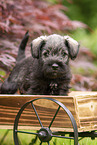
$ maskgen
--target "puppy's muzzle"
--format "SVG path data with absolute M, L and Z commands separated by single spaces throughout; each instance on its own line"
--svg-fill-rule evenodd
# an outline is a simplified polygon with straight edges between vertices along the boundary
M 53 65 L 52 63 L 52 68 L 53 70 L 57 70 L 59 66 L 57 65 L 59 64 L 54 63 Z

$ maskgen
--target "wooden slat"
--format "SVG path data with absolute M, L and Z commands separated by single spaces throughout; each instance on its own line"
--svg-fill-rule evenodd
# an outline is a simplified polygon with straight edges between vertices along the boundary
M 5 128 L 5 127 L 9 128 L 13 128 L 14 120 L 19 109 L 28 101 L 32 100 L 36 98 L 47 97 L 55 99 L 61 102 L 70 110 L 73 115 L 75 119 L 77 124 L 78 130 L 80 132 L 84 131 L 97 130 L 97 92 L 72 92 L 68 95 L 70 96 L 59 96 L 31 95 L 0 95 L 0 128 Z M 39 116 L 43 125 L 48 127 L 58 107 L 55 103 L 49 100 L 44 100 L 40 99 L 40 100 L 34 102 L 34 104 L 37 110 Z M 20 128 L 28 128 L 32 129 L 32 128 L 36 129 L 40 127 L 40 126 L 39 122 L 31 105 L 31 104 L 24 110 L 19 122 Z M 52 128 L 58 130 L 58 129 L 66 131 L 73 131 L 71 122 L 64 110 L 60 109 L 60 110 L 57 116 L 52 125 Z
M 18 95 L 2 95 L 4 96 L 0 96 L 0 124 L 3 125 L 12 125 L 13 127 L 15 117 L 17 113 L 22 106 L 23 105 L 28 101 L 32 100 L 36 98 L 45 97 L 50 97 L 55 99 L 65 104 L 72 112 L 76 119 L 76 116 L 74 104 L 74 99 L 72 97 L 68 97 L 60 96 L 61 97 L 55 96 L 43 96 L 37 95 L 39 96 L 27 95 L 29 96 L 22 95 L 24 96 Z M 37 110 L 39 116 L 43 125 L 48 127 L 58 107 L 54 102 L 47 100 L 42 99 L 34 102 L 34 104 Z M 30 104 L 23 112 L 23 113 L 20 119 L 19 125 L 26 126 L 24 125 L 28 126 L 39 127 L 40 125 L 35 114 Z M 72 126 L 71 122 L 69 118 L 63 109 L 60 109 L 60 110 L 57 116 L 52 125 L 53 128 L 71 128 L 72 131 Z

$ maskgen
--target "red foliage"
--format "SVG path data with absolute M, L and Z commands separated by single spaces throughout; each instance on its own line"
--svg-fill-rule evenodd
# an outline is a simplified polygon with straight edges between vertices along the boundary
M 77 74 L 73 75 L 73 77 L 71 83 L 72 87 L 76 89 L 74 90 L 83 91 L 93 91 L 97 90 L 97 83 L 95 79 L 95 78 L 89 76 L 85 77 L 87 76 L 78 75 L 80 74 Z
M 11 0 L 4 1 L 6 0 L 1 0 L 0 5 L 0 27 L 0 31 L 3 33 L 7 32 L 8 33 L 16 34 L 19 36 L 24 34 L 25 30 L 29 30 L 33 35 L 36 31 L 40 36 L 42 33 L 42 32 L 49 33 L 51 33 L 55 31 L 55 30 L 60 31 L 71 30 L 75 29 L 79 27 L 84 27 L 84 28 L 88 27 L 84 24 L 80 22 L 76 21 L 72 21 L 65 15 L 63 11 L 67 11 L 67 8 L 64 6 L 59 4 L 55 5 L 51 5 L 51 4 L 44 1 L 26 0 L 19 0 L 15 1 Z

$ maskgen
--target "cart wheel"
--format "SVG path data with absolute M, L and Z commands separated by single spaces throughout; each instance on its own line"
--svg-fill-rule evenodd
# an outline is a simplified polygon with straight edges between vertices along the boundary
M 58 101 L 54 99 L 50 98 L 35 98 L 37 99 L 33 99 L 33 100 L 26 103 L 22 106 L 17 115 L 15 119 L 13 132 L 14 136 L 14 141 L 15 145 L 19 145 L 18 134 L 18 133 L 22 133 L 36 135 L 36 138 L 37 136 L 40 140 L 40 145 L 42 145 L 43 142 L 45 142 L 49 145 L 50 145 L 50 140 L 55 137 L 56 138 L 72 139 L 74 140 L 74 145 L 78 145 L 78 132 L 76 123 L 74 118 L 70 111 L 67 109 L 65 105 Z M 57 109 L 55 114 L 52 119 L 48 127 L 46 129 L 43 125 L 40 119 L 36 109 L 33 103 L 35 101 L 40 99 L 46 99 L 56 103 L 58 105 L 58 109 Z M 23 111 L 29 104 L 31 104 L 33 108 L 38 120 L 40 124 L 41 128 L 41 129 L 37 131 L 39 132 L 34 133 L 36 132 L 31 132 L 18 130 L 18 125 L 20 117 Z M 56 133 L 57 132 L 52 132 L 51 129 L 50 129 L 56 117 L 58 112 L 59 112 L 60 108 L 64 108 L 63 109 L 67 114 L 71 121 L 73 127 L 74 133 L 73 132 L 73 137 L 66 137 L 63 135 L 61 135 L 63 134 L 58 132 Z M 65 132 L 64 133 L 65 135 Z

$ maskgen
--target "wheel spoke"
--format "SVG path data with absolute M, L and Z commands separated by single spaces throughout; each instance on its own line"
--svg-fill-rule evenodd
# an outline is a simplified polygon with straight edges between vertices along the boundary
M 42 123 L 39 117 L 35 107 L 33 103 L 32 102 L 32 106 L 38 119 L 41 126 L 42 127 L 43 127 Z
M 50 128 L 56 116 L 57 115 L 60 108 L 60 106 L 59 106 L 51 122 L 48 128 Z
M 15 130 L 15 132 L 28 134 L 38 135 L 38 133 L 31 132 L 23 131 Z
M 64 136 L 52 135 L 52 137 L 62 138 L 69 139 L 75 139 L 72 137 L 68 137 Z

